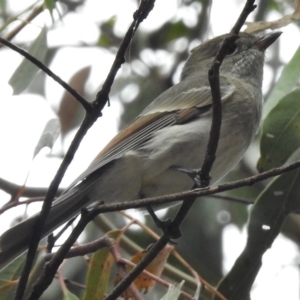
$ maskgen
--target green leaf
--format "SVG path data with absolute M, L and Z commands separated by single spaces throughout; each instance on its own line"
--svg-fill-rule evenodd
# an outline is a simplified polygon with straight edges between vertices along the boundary
M 103 248 L 93 254 L 90 262 L 87 277 L 86 285 L 87 287 L 84 295 L 83 300 L 103 300 L 108 286 L 112 267 L 114 263 L 114 259 L 108 248 Z M 105 234 L 108 236 L 115 239 L 117 242 L 123 234 L 123 230 L 113 230 Z
M 25 259 L 23 254 L 6 267 L 0 271 L 0 290 L 1 300 L 7 300 L 14 299 L 14 295 L 18 281 L 20 275 L 23 267 L 24 259 Z
M 262 130 L 262 135 L 260 144 L 261 156 L 258 162 L 257 168 L 261 172 L 283 165 L 287 160 L 300 146 L 300 89 L 297 89 L 292 92 L 281 99 L 277 106 L 271 111 L 266 119 L 265 119 Z
M 179 21 L 171 25 L 166 33 L 165 31 L 165 38 L 167 42 L 169 42 L 179 38 L 188 36 L 188 34 L 190 30 L 182 21 Z
M 83 298 L 85 300 L 99 300 L 104 299 L 105 292 L 108 286 L 111 270 L 114 260 L 108 248 L 105 248 L 100 250 L 93 254 L 90 263 L 87 280 L 86 284 L 87 288 L 85 294 Z
M 53 12 L 54 7 L 55 9 L 55 4 L 56 0 L 44 0 L 44 4 L 45 8 L 47 8 L 49 10 L 52 20 L 53 24 L 54 23 Z
M 60 124 L 58 119 L 54 118 L 55 119 L 50 119 L 45 126 L 45 127 L 41 136 L 35 148 L 34 153 L 34 157 L 38 154 L 41 149 L 45 147 L 49 147 L 51 150 L 55 142 L 59 135 L 60 129 Z
M 63 300 L 79 300 L 79 298 L 68 290 L 66 289 L 65 288 L 63 295 L 64 293 Z
M 26 59 L 24 58 L 21 63 L 15 71 L 11 78 L 10 77 L 9 83 L 13 89 L 15 95 L 19 94 L 25 90 L 33 79 L 34 75 L 38 72 L 39 68 Z M 41 31 L 37 38 L 33 41 L 29 47 L 28 52 L 37 59 L 44 63 L 47 51 L 47 30 L 45 26 Z
M 264 107 L 264 119 L 268 114 L 273 108 L 274 108 L 281 98 L 292 91 L 295 87 L 299 81 L 300 77 L 300 70 L 299 66 L 300 62 L 300 45 L 294 55 L 288 64 L 284 68 L 278 81 L 276 85 L 268 98 Z
M 250 299 L 250 291 L 258 272 L 262 264 L 262 256 L 271 246 L 280 231 L 282 225 L 287 215 L 293 212 L 299 211 L 300 205 L 300 170 L 296 169 L 272 180 L 272 181 L 261 194 L 254 205 L 250 214 L 248 229 L 248 237 L 246 247 L 236 261 L 232 269 L 219 285 L 218 289 L 226 298 L 231 300 Z
M 181 283 L 173 285 L 170 286 L 167 293 L 160 299 L 162 300 L 174 300 L 178 299 L 180 295 L 181 289 L 184 283 L 184 281 L 181 282 Z
M 45 6 L 50 12 L 52 15 L 52 12 L 55 7 L 55 0 L 44 0 L 44 4 Z

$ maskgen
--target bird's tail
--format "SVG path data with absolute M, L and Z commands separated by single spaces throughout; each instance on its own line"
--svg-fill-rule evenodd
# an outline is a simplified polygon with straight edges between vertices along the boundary
M 44 237 L 52 232 L 58 227 L 79 213 L 82 207 L 87 207 L 90 199 L 86 198 L 91 187 L 91 184 L 84 184 L 82 183 L 63 194 L 56 200 L 54 202 L 43 229 L 42 237 Z M 37 223 L 38 215 L 37 214 L 19 223 L 2 234 L 0 238 L 0 270 L 28 249 L 32 233 Z

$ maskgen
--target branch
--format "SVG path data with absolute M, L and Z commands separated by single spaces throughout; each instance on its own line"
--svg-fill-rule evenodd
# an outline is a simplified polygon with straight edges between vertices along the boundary
M 204 178 L 204 180 L 208 177 L 215 159 L 215 156 L 218 144 L 221 125 L 222 119 L 222 110 L 221 95 L 219 77 L 219 70 L 223 61 L 227 54 L 228 50 L 233 44 L 236 40 L 239 32 L 241 28 L 244 24 L 248 16 L 256 7 L 254 4 L 255 0 L 248 0 L 246 3 L 244 8 L 237 21 L 227 37 L 224 39 L 211 67 L 208 72 L 208 76 L 211 89 L 213 108 L 212 123 L 209 140 L 206 152 L 205 157 L 201 170 L 201 174 Z
M 53 199 L 57 191 L 58 186 L 67 168 L 72 160 L 77 149 L 83 137 L 87 131 L 97 119 L 101 115 L 101 111 L 109 99 L 108 96 L 115 77 L 118 70 L 124 62 L 125 53 L 139 25 L 148 15 L 154 5 L 154 0 L 143 0 L 138 9 L 134 14 L 134 19 L 123 40 L 117 53 L 115 60 L 105 81 L 102 88 L 98 93 L 96 99 L 92 104 L 92 110 L 87 110 L 87 114 L 68 151 L 57 173 L 50 186 L 44 202 L 44 204 L 34 231 L 29 248 L 26 261 L 19 284 L 15 299 L 22 299 L 37 247 L 42 234 L 42 230 L 47 217 L 50 211 Z M 70 248 L 76 239 L 73 242 L 72 235 L 70 241 L 64 244 L 46 267 L 42 276 L 36 283 L 29 298 L 31 300 L 40 298 L 39 297 L 49 285 L 53 279 L 56 271 Z M 83 231 L 87 223 L 78 228 L 76 227 L 78 236 Z
M 82 97 L 79 93 L 64 81 L 61 78 L 55 74 L 46 66 L 39 60 L 34 57 L 24 50 L 6 40 L 6 39 L 0 37 L 0 43 L 1 43 L 6 46 L 18 53 L 24 57 L 39 68 L 41 70 L 55 81 L 60 85 L 67 91 L 84 107 L 86 111 L 91 111 L 92 108 L 89 102 Z
M 16 27 L 9 33 L 5 36 L 5 39 L 10 41 L 14 37 L 27 25 L 41 13 L 44 9 L 44 3 L 43 3 L 37 7 L 35 7 L 26 19 L 22 20 L 20 24 Z M 8 21 L 9 23 L 3 24 L 0 29 L 0 33 L 8 24 L 18 18 L 18 16 L 15 16 L 11 21 L 11 19 Z M 2 46 L 0 43 L 0 50 Z
M 221 125 L 222 114 L 221 96 L 219 78 L 219 69 L 228 51 L 229 47 L 233 44 L 237 37 L 236 36 L 246 20 L 248 16 L 256 7 L 254 4 L 255 0 L 247 0 L 244 8 L 236 23 L 232 29 L 230 35 L 224 41 L 213 62 L 213 64 L 208 73 L 213 101 L 213 111 L 212 122 L 209 140 L 203 164 L 200 173 L 200 186 L 205 187 L 209 185 L 209 174 L 213 165 L 218 144 Z M 143 259 L 115 288 L 105 300 L 114 299 L 121 295 L 130 284 L 165 246 L 169 242 L 171 238 L 177 238 L 181 236 L 180 227 L 188 212 L 192 206 L 196 199 L 196 197 L 194 197 L 187 202 L 184 201 L 173 221 L 166 225 L 166 227 L 162 236 L 150 250 L 148 254 Z M 144 207 L 150 207 L 148 205 Z
M 289 172 L 298 168 L 300 168 L 300 160 L 283 167 L 275 168 L 271 170 L 249 177 L 243 179 L 225 183 L 217 186 L 213 186 L 205 189 L 201 188 L 196 189 L 183 192 L 156 197 L 140 199 L 132 201 L 116 203 L 112 204 L 104 204 L 94 209 L 95 215 L 103 213 L 124 210 L 131 209 L 135 209 L 142 208 L 148 206 L 158 206 L 164 204 L 181 201 L 179 200 L 192 201 L 193 196 L 197 198 L 212 195 L 231 190 L 248 186 L 251 186 L 256 183 Z
M 18 193 L 21 188 L 25 189 L 24 190 L 22 194 L 22 197 L 44 197 L 46 194 L 48 189 L 47 188 L 29 187 L 23 187 L 25 186 L 15 184 L 2 178 L 0 178 L 0 189 L 9 194 L 12 196 Z M 64 189 L 59 189 L 58 192 L 59 195 L 63 190 Z
M 245 6 L 236 23 L 230 32 L 230 33 L 224 40 L 208 72 L 208 77 L 210 85 L 212 97 L 212 123 L 207 147 L 204 160 L 202 166 L 198 175 L 200 176 L 200 188 L 205 188 L 209 186 L 210 178 L 210 172 L 214 162 L 219 140 L 221 124 L 222 124 L 222 108 L 219 75 L 219 70 L 222 63 L 227 54 L 228 50 L 235 41 L 240 30 L 249 14 L 257 7 L 254 4 L 255 0 L 248 0 L 245 5 Z M 179 228 L 193 204 L 196 199 L 195 197 L 194 199 L 183 203 L 173 221 L 171 225 L 175 238 L 181 235 Z M 193 188 L 196 188 L 196 184 Z

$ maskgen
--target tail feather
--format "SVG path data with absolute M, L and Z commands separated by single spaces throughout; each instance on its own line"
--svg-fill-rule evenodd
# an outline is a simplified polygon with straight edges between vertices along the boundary
M 42 237 L 46 236 L 68 220 L 78 214 L 83 207 L 87 207 L 90 201 L 87 196 L 92 184 L 86 184 L 86 182 L 82 182 L 81 184 L 63 194 L 56 200 L 54 202 L 44 227 Z M 36 224 L 39 215 L 37 214 L 19 223 L 2 234 L 0 238 L 0 270 L 28 249 L 32 233 Z

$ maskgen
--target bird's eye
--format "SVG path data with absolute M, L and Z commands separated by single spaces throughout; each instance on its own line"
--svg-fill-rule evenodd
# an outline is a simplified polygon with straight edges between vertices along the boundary
M 236 44 L 232 44 L 232 46 L 231 44 L 227 51 L 227 55 L 232 55 L 232 54 L 236 53 L 237 49 L 237 45 Z

